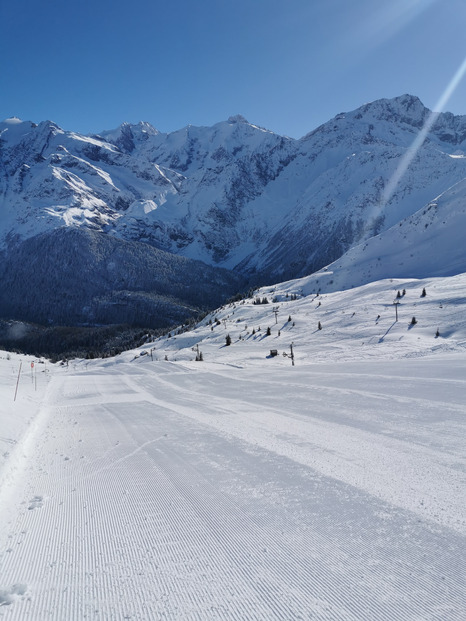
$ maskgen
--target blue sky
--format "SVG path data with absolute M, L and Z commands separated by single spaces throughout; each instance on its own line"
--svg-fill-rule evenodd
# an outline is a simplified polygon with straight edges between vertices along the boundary
M 419 96 L 426 106 L 433 108 L 466 56 L 466 0 L 200 0 L 164 0 L 83 0 L 74 3 L 63 0 L 0 0 L 0 120 L 12 116 L 37 122 L 48 118 L 66 129 L 87 133 L 113 128 L 125 121 L 147 120 L 161 131 L 172 131 L 188 125 L 211 125 L 239 112 L 252 123 L 298 138 L 340 112 L 354 109 L 369 101 L 409 93 Z M 466 79 L 462 79 L 445 108 L 457 114 L 466 114 Z

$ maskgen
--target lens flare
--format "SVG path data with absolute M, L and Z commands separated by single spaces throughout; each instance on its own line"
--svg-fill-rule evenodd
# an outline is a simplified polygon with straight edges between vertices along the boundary
M 381 207 L 385 207 L 390 200 L 412 161 L 421 147 L 433 125 L 453 94 L 466 72 L 466 58 L 465 58 L 451 80 L 426 120 L 421 130 L 401 160 L 395 172 L 386 186 L 381 201 Z
M 366 0 L 366 2 L 357 2 L 355 6 L 362 5 L 361 13 L 358 17 L 358 24 L 352 32 L 348 33 L 346 44 L 351 46 L 363 44 L 364 48 L 368 45 L 377 47 L 395 37 L 402 31 L 407 28 L 440 0 L 393 0 L 383 3 L 376 3 Z M 356 10 L 351 5 L 351 11 Z
M 422 128 L 417 136 L 402 158 L 397 168 L 385 187 L 381 200 L 375 204 L 367 221 L 370 222 L 375 215 L 380 214 L 385 208 L 393 196 L 396 189 L 411 163 L 424 142 L 429 132 L 440 114 L 443 110 L 464 76 L 466 72 L 466 57 L 465 57 L 434 107 L 434 109 L 428 116 Z M 352 269 L 364 251 L 364 243 L 353 247 L 338 260 L 338 269 L 342 274 L 346 271 Z

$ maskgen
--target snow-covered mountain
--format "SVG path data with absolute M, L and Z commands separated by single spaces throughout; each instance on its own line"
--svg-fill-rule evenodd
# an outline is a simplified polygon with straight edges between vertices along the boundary
M 63 130 L 48 120 L 37 125 L 14 118 L 0 124 L 0 243 L 6 256 L 23 241 L 65 226 L 84 228 L 126 242 L 142 242 L 163 251 L 234 271 L 256 284 L 285 280 L 310 274 L 340 259 L 357 261 L 361 268 L 347 267 L 351 277 L 327 279 L 327 286 L 354 286 L 378 277 L 444 275 L 466 271 L 466 261 L 458 243 L 451 243 L 466 224 L 461 205 L 466 183 L 466 116 L 439 114 L 400 182 L 392 187 L 390 183 L 431 114 L 416 97 L 406 95 L 367 104 L 352 112 L 341 114 L 299 140 L 279 136 L 236 116 L 210 127 L 188 127 L 170 134 L 161 133 L 147 123 L 127 124 L 93 137 Z
M 338 259 L 321 270 L 317 271 L 307 278 L 307 289 L 320 292 L 331 292 L 348 289 L 379 280 L 390 278 L 426 278 L 434 276 L 451 276 L 466 272 L 466 255 L 464 243 L 464 233 L 466 229 L 466 179 L 463 179 L 431 201 L 415 213 L 402 220 L 385 231 L 361 244 L 354 246 Z

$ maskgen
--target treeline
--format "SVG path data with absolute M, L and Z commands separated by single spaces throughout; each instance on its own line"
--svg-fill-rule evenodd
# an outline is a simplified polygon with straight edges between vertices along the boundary
M 80 327 L 60 326 L 48 327 L 20 322 L 6 321 L 0 320 L 0 349 L 47 358 L 54 362 L 65 359 L 80 358 L 97 358 L 115 356 L 124 351 L 140 346 L 146 342 L 159 336 L 163 331 L 137 328 L 126 325 L 121 325 L 90 327 Z
M 203 263 L 170 254 L 143 243 L 121 241 L 109 235 L 84 229 L 61 228 L 10 246 L 0 262 L 0 317 L 47 325 L 114 324 L 128 324 L 135 327 L 167 328 L 201 312 L 221 305 L 225 299 L 240 290 L 244 280 L 231 272 L 208 266 Z

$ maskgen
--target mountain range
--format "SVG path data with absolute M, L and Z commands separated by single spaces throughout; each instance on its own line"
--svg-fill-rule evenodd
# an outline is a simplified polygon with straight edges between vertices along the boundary
M 316 290 L 329 291 L 352 287 L 381 278 L 443 276 L 466 272 L 466 255 L 462 238 L 466 222 L 466 117 L 443 113 L 433 116 L 417 97 L 407 95 L 368 103 L 354 111 L 342 113 L 297 141 L 249 123 L 240 114 L 210 127 L 188 127 L 166 134 L 143 122 L 87 136 L 64 130 L 48 120 L 38 124 L 13 118 L 0 123 L 0 237 L 1 267 L 0 317 L 53 324 L 128 323 L 138 325 L 167 326 L 213 306 L 242 289 L 314 274 Z M 414 153 L 413 143 L 427 125 L 426 138 Z M 404 175 L 398 173 L 407 155 L 411 161 Z

